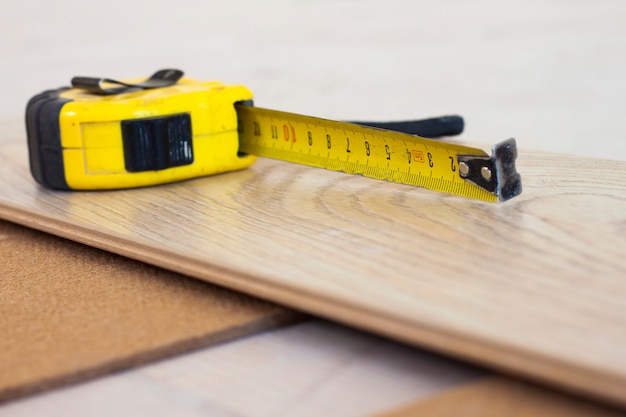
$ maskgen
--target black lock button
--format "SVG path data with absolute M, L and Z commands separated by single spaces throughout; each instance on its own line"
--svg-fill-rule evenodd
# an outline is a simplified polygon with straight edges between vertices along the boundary
M 180 114 L 170 116 L 122 121 L 121 126 L 124 151 L 125 167 L 128 172 L 140 172 L 161 170 L 173 167 L 188 165 L 193 163 L 193 155 L 191 121 L 189 114 Z

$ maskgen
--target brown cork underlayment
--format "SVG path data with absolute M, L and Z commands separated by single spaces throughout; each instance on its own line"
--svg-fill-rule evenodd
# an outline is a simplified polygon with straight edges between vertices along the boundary
M 9 223 L 0 221 L 0 318 L 0 402 L 142 364 L 154 360 L 246 335 L 296 320 L 299 315 L 283 308 L 148 265 Z

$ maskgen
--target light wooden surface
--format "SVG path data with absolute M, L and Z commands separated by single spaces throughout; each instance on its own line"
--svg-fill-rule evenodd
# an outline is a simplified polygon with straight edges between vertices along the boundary
M 445 392 L 450 389 L 488 377 L 485 372 L 459 362 L 326 322 L 316 320 L 234 341 L 83 384 L 0 406 L 0 416 L 31 416 L 48 417 L 74 415 L 93 417 L 125 415 L 166 416 L 213 416 L 217 417 L 248 416 L 321 416 L 354 417 L 372 415 Z
M 626 263 L 622 256 L 626 251 L 626 163 L 545 154 L 520 152 L 519 167 L 524 179 L 524 195 L 506 204 L 482 203 L 405 186 L 263 159 L 246 171 L 166 186 L 119 192 L 93 193 L 58 193 L 41 189 L 28 177 L 24 144 L 8 143 L 0 148 L 0 215 L 4 218 L 375 332 L 625 405 L 626 369 L 625 343 Z

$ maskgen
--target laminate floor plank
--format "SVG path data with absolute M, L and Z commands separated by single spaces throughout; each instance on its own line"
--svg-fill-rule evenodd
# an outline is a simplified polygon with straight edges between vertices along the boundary
M 29 178 L 24 145 L 17 142 L 0 146 L 0 217 L 22 224 L 377 333 L 620 404 L 626 405 L 626 358 L 624 354 L 626 319 L 626 260 L 626 163 L 520 151 L 519 165 L 525 188 L 523 195 L 504 204 L 488 204 L 420 189 L 263 159 L 248 170 L 164 186 L 115 192 L 59 193 L 40 188 Z

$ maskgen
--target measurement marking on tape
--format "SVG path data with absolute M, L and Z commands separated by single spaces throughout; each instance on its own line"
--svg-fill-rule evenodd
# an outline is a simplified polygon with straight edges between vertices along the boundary
M 489 160 L 489 156 L 482 150 L 465 146 L 421 138 L 400 133 L 288 113 L 242 105 L 236 105 L 240 126 L 240 151 L 261 156 L 383 180 L 412 185 L 486 201 L 497 201 L 498 193 L 480 186 L 462 177 L 459 171 L 459 156 Z

